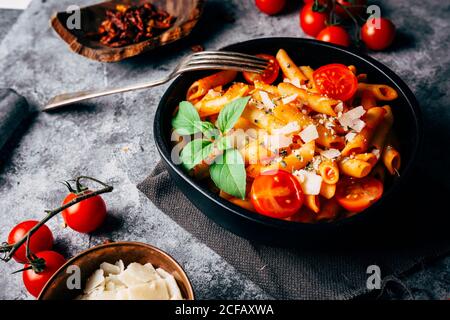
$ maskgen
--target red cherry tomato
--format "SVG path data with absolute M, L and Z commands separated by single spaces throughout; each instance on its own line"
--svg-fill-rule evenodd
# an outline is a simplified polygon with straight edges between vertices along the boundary
M 274 15 L 282 11 L 286 4 L 286 0 L 255 0 L 256 5 L 260 11 L 269 15 Z
M 337 26 L 329 26 L 324 29 L 317 35 L 316 39 L 322 41 L 332 43 L 334 44 L 348 47 L 351 43 L 349 34 L 348 33 L 343 27 Z
M 367 4 L 367 0 L 336 0 L 335 12 L 339 15 L 344 18 L 349 18 L 350 16 L 349 15 L 343 7 L 345 7 L 353 16 L 357 15 L 361 15 L 365 10 L 365 5 Z
M 321 67 L 313 72 L 313 80 L 320 93 L 332 98 L 345 101 L 353 97 L 357 89 L 357 84 L 358 84 L 356 76 L 349 70 L 347 66 L 340 64 L 329 64 Z
M 23 281 L 24 284 L 29 293 L 33 295 L 34 297 L 38 297 L 43 288 L 52 275 L 65 263 L 64 257 L 58 253 L 54 251 L 43 251 L 35 254 L 36 256 L 45 260 L 45 269 L 41 272 L 37 273 L 31 269 L 24 271 L 22 275 Z M 26 263 L 25 268 L 27 268 L 31 265 L 27 264 Z
M 308 35 L 313 37 L 317 36 L 320 32 L 322 30 L 326 27 L 326 22 L 328 18 L 328 13 L 324 12 L 319 12 L 313 11 L 313 3 L 308 3 L 310 4 L 305 4 L 300 13 L 300 25 L 304 32 Z
M 372 50 L 383 50 L 390 46 L 395 38 L 395 34 L 396 30 L 395 26 L 389 19 L 381 18 L 370 18 L 362 27 L 361 32 L 361 36 L 363 41 L 367 47 Z M 379 23 L 379 28 L 375 28 L 377 23 Z
M 103 199 L 98 195 L 82 201 L 64 210 L 62 213 L 65 223 L 74 230 L 83 233 L 88 233 L 97 229 L 104 221 L 107 213 L 106 209 L 106 205 Z M 63 205 L 64 205 L 76 198 L 77 194 L 71 193 L 63 200 Z M 89 193 L 92 191 L 84 191 Z
M 377 179 L 369 176 L 361 179 L 346 177 L 339 180 L 336 191 L 336 199 L 342 207 L 351 212 L 360 212 L 364 210 L 380 199 L 383 193 L 383 184 Z
M 42 225 L 30 238 L 30 252 L 35 253 L 51 249 L 53 245 L 53 236 L 51 231 L 46 225 Z M 8 238 L 8 243 L 13 244 L 22 239 L 28 232 L 31 229 L 38 224 L 38 221 L 31 220 L 18 223 L 10 232 Z M 24 263 L 28 262 L 26 255 L 26 248 L 24 243 L 19 248 L 15 253 L 13 257 L 16 261 L 20 263 Z
M 258 213 L 271 217 L 278 218 L 286 218 L 296 213 L 303 206 L 303 194 L 301 186 L 296 177 L 285 171 L 279 170 L 266 172 L 256 177 L 252 185 L 250 195 L 252 203 Z
M 255 56 L 260 57 L 269 60 L 270 62 L 266 70 L 262 73 L 261 74 L 249 72 L 243 72 L 243 75 L 246 81 L 250 84 L 254 84 L 255 81 L 261 81 L 267 84 L 271 84 L 278 78 L 279 72 L 280 67 L 275 57 L 271 55 L 265 54 L 258 54 Z

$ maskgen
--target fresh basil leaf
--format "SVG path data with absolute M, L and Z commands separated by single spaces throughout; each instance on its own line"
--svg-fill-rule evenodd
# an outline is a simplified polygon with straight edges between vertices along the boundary
M 190 142 L 185 146 L 181 152 L 180 157 L 183 166 L 186 170 L 190 170 L 200 163 L 212 153 L 214 145 L 209 140 L 197 139 Z
M 250 98 L 249 95 L 248 97 L 244 97 L 236 99 L 226 104 L 220 112 L 218 118 L 217 122 L 219 130 L 223 133 L 225 133 L 233 127 L 241 115 L 244 109 Z
M 229 149 L 233 147 L 232 143 L 231 138 L 230 136 L 225 136 L 218 139 L 217 138 L 216 145 L 219 150 L 225 150 Z
M 214 163 L 211 164 L 210 169 L 210 174 L 211 178 L 217 187 L 227 193 L 238 198 L 243 199 L 245 198 L 246 188 L 246 174 L 244 162 L 241 153 L 234 149 L 228 149 L 221 155 L 215 159 Z
M 182 101 L 179 106 L 179 109 L 176 115 L 172 120 L 172 126 L 179 134 L 184 135 L 189 135 L 194 134 L 200 131 L 198 125 L 201 121 L 200 117 L 195 107 L 191 103 L 186 101 Z
M 210 122 L 204 121 L 200 123 L 199 128 L 202 133 L 208 138 L 213 138 L 215 139 L 219 137 L 220 135 L 220 131 Z

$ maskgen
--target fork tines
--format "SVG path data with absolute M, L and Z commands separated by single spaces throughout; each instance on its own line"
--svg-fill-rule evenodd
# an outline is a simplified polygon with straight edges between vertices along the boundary
M 205 51 L 193 54 L 187 59 L 182 67 L 182 71 L 188 71 L 206 69 L 219 69 L 243 71 L 247 71 L 259 73 L 263 72 L 267 68 L 269 61 L 265 59 L 250 55 L 235 52 L 217 51 Z

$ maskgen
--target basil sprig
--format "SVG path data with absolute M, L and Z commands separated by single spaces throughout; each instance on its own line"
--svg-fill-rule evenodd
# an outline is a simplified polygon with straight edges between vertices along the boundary
M 251 97 L 243 97 L 234 100 L 224 106 L 219 115 L 217 121 L 217 127 L 210 122 L 202 121 L 196 109 L 191 103 L 184 101 L 180 103 L 178 112 L 171 122 L 173 127 L 180 135 L 190 135 L 203 132 L 204 138 L 194 140 L 188 143 L 182 150 L 180 156 L 183 166 L 186 170 L 190 170 L 207 158 L 215 157 L 210 166 L 210 174 L 211 178 L 218 188 L 231 195 L 243 199 L 245 198 L 246 184 L 246 174 L 244 161 L 239 151 L 233 148 L 232 142 L 230 138 L 227 134 L 235 125 L 245 108 L 250 98 Z

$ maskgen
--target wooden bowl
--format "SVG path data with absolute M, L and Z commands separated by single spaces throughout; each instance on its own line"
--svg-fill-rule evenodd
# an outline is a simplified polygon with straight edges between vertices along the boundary
M 114 242 L 108 244 L 100 245 L 89 249 L 79 254 L 68 261 L 52 276 L 42 290 L 38 298 L 40 300 L 72 300 L 81 294 L 87 279 L 96 270 L 97 270 L 102 262 L 108 262 L 112 264 L 121 259 L 126 266 L 134 261 L 143 264 L 150 263 L 156 267 L 162 268 L 174 276 L 180 288 L 183 298 L 189 300 L 194 300 L 194 293 L 190 282 L 186 274 L 183 269 L 173 258 L 163 251 L 145 243 L 133 242 Z M 81 289 L 68 289 L 66 283 L 68 279 L 74 273 L 67 273 L 67 268 L 74 265 L 79 266 L 81 273 Z
M 105 62 L 116 62 L 168 44 L 187 36 L 192 30 L 198 21 L 203 10 L 204 0 L 121 0 L 113 0 L 81 8 L 80 12 L 81 22 L 81 29 L 76 29 L 70 30 L 67 26 L 67 20 L 71 17 L 73 13 L 59 12 L 53 15 L 50 22 L 53 28 L 64 41 L 69 45 L 70 49 L 77 53 L 94 60 Z M 104 18 L 105 20 L 106 10 L 110 9 L 114 9 L 117 4 L 122 4 L 138 6 L 143 4 L 149 2 L 164 10 L 177 18 L 173 26 L 161 34 L 150 39 L 138 43 L 116 48 L 109 47 L 92 38 L 89 34 L 95 34 Z

